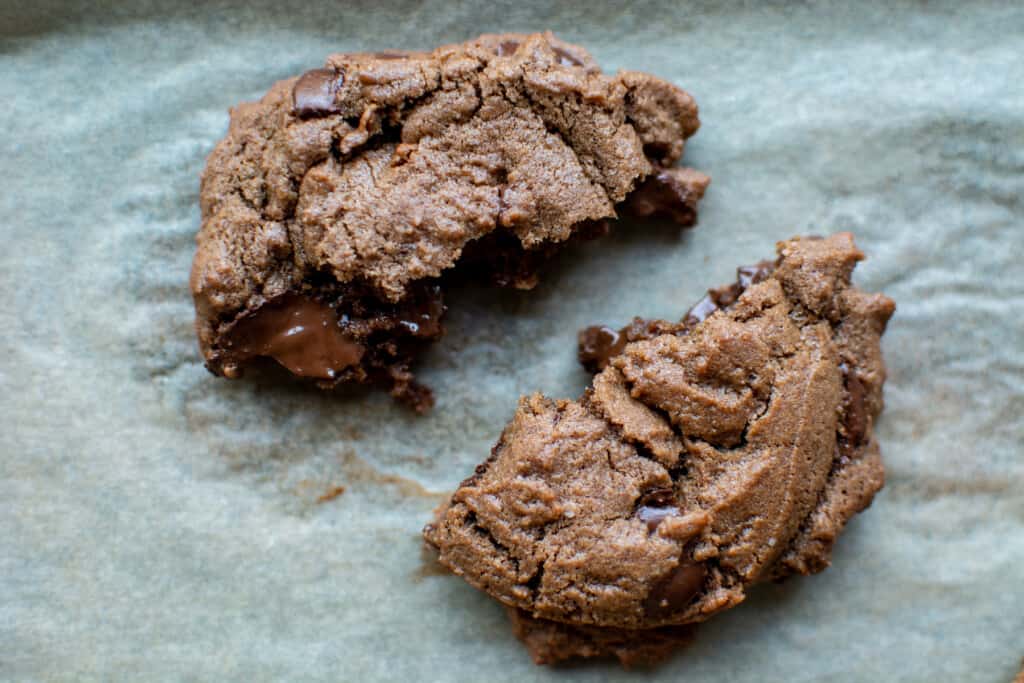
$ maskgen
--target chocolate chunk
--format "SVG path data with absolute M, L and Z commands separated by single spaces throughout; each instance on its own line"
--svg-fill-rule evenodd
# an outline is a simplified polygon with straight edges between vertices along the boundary
M 717 311 L 729 308 L 736 302 L 746 289 L 767 279 L 774 270 L 776 264 L 772 261 L 763 260 L 753 265 L 738 267 L 737 272 L 737 279 L 734 283 L 713 289 L 687 312 L 683 320 L 684 324 L 692 327 L 701 322 Z
M 654 319 L 634 318 L 632 322 L 619 330 L 606 326 L 592 326 L 581 330 L 578 336 L 578 359 L 587 371 L 596 373 L 606 368 L 611 359 L 620 354 L 628 343 L 652 338 L 664 334 L 677 334 L 688 331 L 689 328 L 680 323 Z
M 349 380 L 354 377 L 390 386 L 393 397 L 421 412 L 432 405 L 431 391 L 414 381 L 408 366 L 414 352 L 423 345 L 444 335 L 442 319 L 446 309 L 440 284 L 424 280 L 412 286 L 406 299 L 396 304 L 381 301 L 373 292 L 360 285 L 328 285 L 314 281 L 307 284 L 324 292 L 316 298 L 295 292 L 279 296 L 246 315 L 225 333 L 218 359 L 228 377 L 237 377 L 247 361 L 257 357 L 271 357 L 297 375 L 322 380 Z M 302 349 L 303 344 L 309 345 L 307 352 Z
M 695 562 L 684 554 L 679 563 L 671 572 L 652 588 L 644 603 L 644 611 L 651 619 L 660 619 L 687 607 L 702 587 L 707 575 L 706 567 L 701 563 Z
M 341 371 L 360 362 L 364 352 L 363 346 L 352 341 L 341 331 L 337 314 L 331 307 L 310 298 L 294 293 L 288 293 L 270 301 L 238 321 L 227 334 L 225 346 L 229 357 L 236 363 L 257 356 L 270 357 L 298 376 L 332 380 Z
M 426 289 L 425 294 L 418 300 L 414 300 L 395 317 L 396 325 L 411 335 L 415 337 L 432 339 L 440 336 L 443 331 L 441 321 L 446 309 L 443 303 L 443 296 L 440 286 L 434 285 Z
M 654 533 L 659 525 L 666 517 L 679 516 L 681 512 L 676 504 L 675 494 L 671 489 L 663 488 L 650 491 L 642 496 L 637 506 L 637 517 L 647 524 L 649 533 Z
M 719 309 L 712 296 L 708 294 L 700 300 L 685 314 L 684 321 L 688 324 L 695 325 L 703 321 L 708 317 Z
M 554 245 L 544 245 L 537 249 L 526 250 L 516 235 L 505 229 L 498 229 L 467 244 L 459 261 L 459 271 L 449 274 L 450 281 L 485 281 L 500 287 L 508 287 L 525 290 L 534 288 L 539 280 L 539 270 L 560 249 Z
M 555 47 L 554 51 L 561 65 L 566 66 L 582 66 L 583 62 L 579 60 L 572 54 L 560 47 Z
M 708 291 L 712 299 L 719 308 L 727 308 L 736 302 L 743 290 L 737 282 L 732 284 Z
M 684 322 L 688 325 L 693 326 L 703 321 L 716 311 L 724 309 L 734 304 L 744 290 L 738 283 L 709 290 L 706 296 L 701 299 L 688 312 L 684 318 Z
M 394 335 L 402 335 L 426 340 L 439 338 L 444 332 L 441 321 L 446 310 L 441 287 L 436 283 L 422 282 L 416 284 L 404 300 L 396 304 L 390 304 L 381 301 L 371 293 L 354 288 L 345 288 L 335 301 L 340 313 L 342 329 L 351 332 L 356 338 L 364 338 L 372 334 L 385 332 Z
M 344 82 L 344 74 L 330 69 L 319 68 L 308 71 L 298 78 L 293 88 L 293 109 L 295 114 L 301 118 L 320 116 L 339 112 L 336 103 L 336 94 Z
M 501 227 L 465 245 L 456 271 L 447 275 L 447 281 L 485 281 L 497 286 L 528 290 L 534 288 L 539 281 L 539 274 L 545 265 L 564 249 L 576 244 L 606 236 L 610 230 L 610 223 L 604 220 L 587 220 L 573 226 L 570 238 L 564 242 L 545 244 L 527 249 L 514 232 Z
M 580 331 L 578 337 L 578 359 L 585 369 L 595 373 L 606 367 L 611 358 L 621 353 L 627 342 L 625 333 L 606 326 L 591 326 Z
M 696 199 L 693 195 L 692 188 L 681 182 L 677 176 L 667 170 L 661 170 L 645 179 L 626 200 L 625 206 L 633 215 L 643 218 L 653 217 L 670 219 L 682 226 L 692 226 L 696 219 Z
M 762 260 L 755 264 L 746 266 L 742 266 L 737 269 L 737 282 L 741 292 L 753 285 L 763 281 L 769 277 L 776 267 L 776 261 Z

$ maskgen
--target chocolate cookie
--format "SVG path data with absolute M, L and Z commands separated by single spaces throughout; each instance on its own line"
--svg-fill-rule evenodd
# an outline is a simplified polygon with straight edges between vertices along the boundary
M 826 569 L 835 539 L 851 516 L 867 507 L 883 484 L 884 472 L 873 427 L 882 407 L 883 364 L 879 340 L 895 308 L 890 298 L 857 290 L 849 280 L 862 255 L 847 232 L 828 238 L 795 239 L 778 244 L 779 260 L 742 270 L 737 284 L 714 290 L 679 323 L 641 321 L 623 331 L 605 330 L 606 355 L 587 347 L 586 361 L 603 368 L 579 401 L 556 401 L 537 395 L 525 397 L 489 457 L 458 489 L 423 532 L 443 565 L 502 602 L 535 618 L 578 626 L 647 629 L 698 622 L 742 601 L 752 583 Z
M 562 245 L 606 231 L 604 221 L 622 212 L 670 219 L 691 226 L 709 178 L 695 171 L 673 166 L 699 125 L 696 105 L 687 93 L 650 75 L 634 72 L 604 76 L 586 51 L 546 35 L 491 35 L 432 51 L 331 55 L 324 67 L 275 84 L 262 100 L 233 108 L 229 133 L 211 154 L 201 184 L 202 225 L 191 276 L 200 348 L 210 371 L 233 378 L 257 358 L 271 358 L 295 374 L 332 386 L 345 382 L 379 383 L 421 411 L 431 404 L 430 391 L 416 384 L 408 366 L 419 350 L 442 335 L 444 277 L 453 269 L 481 274 L 496 283 L 528 289 L 536 284 L 539 265 Z

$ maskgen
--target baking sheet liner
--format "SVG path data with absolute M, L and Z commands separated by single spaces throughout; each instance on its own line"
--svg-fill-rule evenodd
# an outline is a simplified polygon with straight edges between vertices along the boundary
M 633 680 L 612 662 L 550 670 L 532 665 L 497 604 L 423 560 L 418 533 L 433 508 L 487 453 L 523 392 L 575 397 L 588 381 L 574 361 L 575 331 L 591 323 L 623 324 L 634 315 L 678 318 L 709 287 L 732 280 L 734 267 L 772 255 L 775 241 L 796 234 L 852 230 L 869 258 L 856 272 L 860 286 L 893 296 L 899 307 L 883 342 L 890 373 L 878 435 L 888 470 L 887 488 L 841 537 L 831 569 L 818 576 L 758 588 L 746 603 L 702 626 L 694 645 L 643 678 L 653 681 L 1009 681 L 1024 654 L 1024 158 L 1024 7 L 1016 3 L 758 4 L 736 3 L 299 3 L 53 3 L 46 0 L 0 7 L 0 227 L 0 347 L 0 680 Z M 432 414 L 418 418 L 377 392 L 327 394 L 266 375 L 230 382 L 209 376 L 196 353 L 187 278 L 198 222 L 198 177 L 206 155 L 226 130 L 228 106 L 260 95 L 273 81 L 318 65 L 330 51 L 431 47 L 489 31 L 550 29 L 589 48 L 605 68 L 649 70 L 693 92 L 705 125 L 688 147 L 686 162 L 713 175 L 697 230 L 682 234 L 670 226 L 622 222 L 611 236 L 561 257 L 530 294 L 466 288 L 451 293 L 447 337 L 422 360 L 419 373 L 440 397 Z

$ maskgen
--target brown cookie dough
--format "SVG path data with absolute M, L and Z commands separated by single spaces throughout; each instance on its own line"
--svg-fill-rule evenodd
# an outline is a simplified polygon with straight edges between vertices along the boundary
M 692 625 L 669 626 L 660 628 L 635 630 L 567 624 L 533 617 L 526 611 L 509 607 L 507 609 L 515 635 L 525 646 L 536 664 L 553 665 L 576 659 L 601 658 L 617 658 L 624 668 L 639 668 L 652 666 L 661 662 L 678 650 L 692 641 L 696 627 Z
M 430 406 L 430 391 L 416 384 L 408 367 L 418 351 L 442 334 L 443 284 L 451 269 L 471 271 L 500 284 L 530 289 L 537 282 L 537 267 L 561 245 L 606 231 L 605 221 L 623 212 L 668 218 L 691 226 L 709 178 L 691 169 L 672 167 L 699 125 L 694 99 L 673 85 L 637 71 L 604 76 L 586 51 L 545 34 L 504 34 L 422 52 L 335 54 L 320 68 L 275 84 L 262 100 L 233 108 L 229 131 L 210 156 L 201 184 L 202 225 L 190 281 L 196 305 L 198 342 L 210 371 L 233 378 L 256 358 L 272 358 L 292 372 L 330 387 L 345 382 L 380 383 L 419 410 Z
M 891 299 L 854 288 L 849 279 L 862 255 L 847 232 L 828 238 L 795 239 L 778 244 L 778 261 L 741 272 L 741 283 L 711 292 L 714 310 L 693 311 L 683 322 L 646 325 L 653 332 L 624 344 L 580 399 L 555 401 L 539 395 L 525 397 L 490 455 L 458 489 L 423 533 L 445 566 L 499 600 L 536 618 L 581 626 L 647 629 L 698 622 L 743 600 L 750 585 L 760 581 L 820 571 L 828 566 L 833 543 L 849 518 L 869 505 L 885 477 L 873 428 L 882 407 L 883 364 L 879 340 L 895 308 Z

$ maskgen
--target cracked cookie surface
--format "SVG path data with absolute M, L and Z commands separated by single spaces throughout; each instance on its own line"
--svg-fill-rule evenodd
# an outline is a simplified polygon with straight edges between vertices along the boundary
M 537 395 L 525 397 L 487 460 L 462 484 L 423 532 L 445 566 L 510 607 L 521 609 L 531 618 L 588 626 L 646 629 L 698 622 L 742 601 L 750 584 L 827 568 L 833 543 L 850 517 L 869 505 L 885 476 L 873 427 L 882 407 L 883 364 L 879 340 L 895 308 L 891 299 L 854 288 L 849 279 L 862 255 L 847 232 L 826 239 L 804 238 L 778 244 L 778 261 L 741 272 L 738 284 L 713 291 L 679 323 L 639 321 L 619 334 L 632 337 L 614 352 L 579 401 L 556 401 Z
M 429 391 L 415 384 L 408 366 L 419 348 L 442 335 L 443 275 L 456 266 L 478 270 L 497 282 L 528 289 L 536 283 L 536 267 L 558 246 L 601 231 L 602 222 L 623 212 L 667 218 L 691 226 L 709 178 L 691 169 L 672 167 L 699 126 L 696 104 L 686 92 L 652 76 L 634 71 L 604 76 L 586 51 L 545 34 L 502 34 L 423 52 L 336 54 L 323 67 L 275 84 L 262 100 L 233 108 L 229 133 L 210 156 L 201 185 L 202 224 L 190 282 L 196 304 L 199 345 L 210 371 L 233 378 L 256 357 L 272 357 L 293 373 L 330 385 L 348 381 L 381 383 L 418 409 L 430 405 Z

